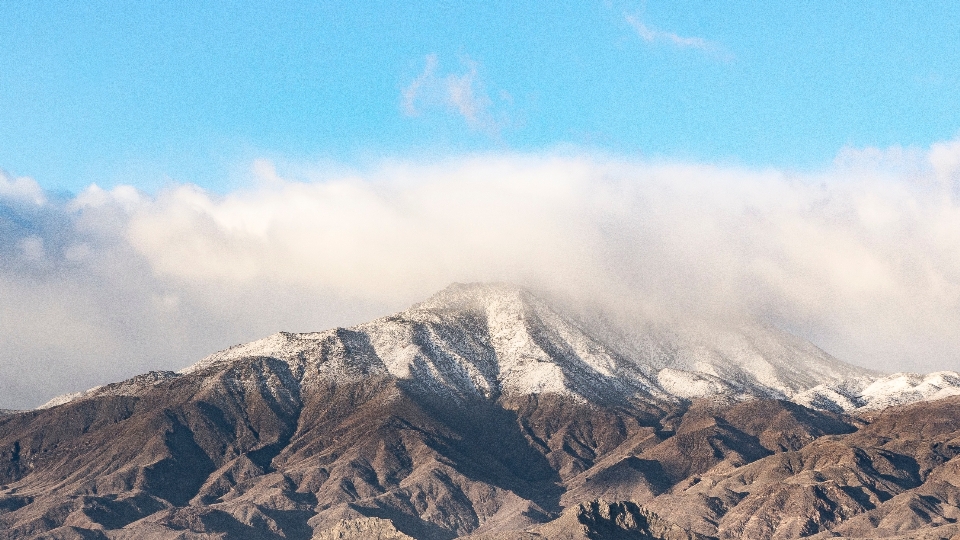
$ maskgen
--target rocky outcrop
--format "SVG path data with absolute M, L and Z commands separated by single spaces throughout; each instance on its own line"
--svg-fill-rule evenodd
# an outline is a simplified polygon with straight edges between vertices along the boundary
M 351 520 L 341 520 L 332 527 L 314 533 L 312 540 L 416 540 L 398 531 L 389 520 L 378 518 L 359 518 Z
M 557 520 L 531 530 L 544 538 L 569 539 L 612 539 L 707 540 L 704 536 L 690 532 L 672 523 L 665 521 L 652 512 L 631 501 L 615 501 L 596 500 L 588 502 L 581 503 L 565 511 Z

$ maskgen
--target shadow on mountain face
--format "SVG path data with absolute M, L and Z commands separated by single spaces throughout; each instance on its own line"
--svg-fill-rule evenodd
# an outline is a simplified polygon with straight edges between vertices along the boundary
M 210 458 L 196 442 L 192 431 L 171 413 L 167 412 L 166 416 L 170 425 L 169 430 L 164 435 L 164 443 L 170 454 L 157 462 L 144 468 L 142 488 L 146 491 L 168 501 L 177 506 L 183 506 L 197 493 L 206 479 L 216 468 Z
M 960 401 L 916 405 L 876 416 L 858 432 L 840 417 L 781 402 L 760 400 L 730 404 L 696 402 L 678 414 L 673 436 L 656 430 L 644 413 L 597 408 L 545 396 L 510 402 L 444 400 L 386 378 L 310 391 L 301 412 L 278 393 L 258 397 L 257 384 L 238 387 L 228 378 L 211 395 L 210 387 L 188 381 L 165 383 L 141 398 L 106 397 L 0 420 L 4 460 L 34 464 L 25 477 L 0 485 L 0 523 L 14 539 L 43 535 L 98 535 L 98 527 L 119 531 L 180 530 L 223 537 L 306 540 L 341 517 L 319 515 L 340 508 L 347 519 L 365 516 L 389 520 L 400 531 L 415 538 L 447 540 L 473 532 L 495 516 L 483 507 L 485 494 L 515 495 L 542 509 L 544 514 L 527 514 L 527 528 L 558 515 L 563 494 L 589 501 L 607 494 L 643 494 L 642 506 L 662 517 L 672 530 L 710 537 L 793 538 L 834 529 L 869 538 L 873 529 L 899 534 L 936 525 L 952 531 L 960 498 Z M 286 439 L 294 417 L 300 420 L 268 471 L 247 457 Z M 190 497 L 219 481 L 226 482 L 208 500 Z M 568 526 L 558 518 L 545 532 Z M 270 363 L 252 362 L 253 374 Z M 35 482 L 55 489 L 32 490 Z M 563 500 L 568 509 L 580 502 Z M 516 504 L 502 498 L 494 504 Z M 215 443 L 221 452 L 209 455 Z
M 257 358 L 263 367 L 253 380 L 254 384 L 261 386 L 271 385 L 271 375 L 287 383 L 282 387 L 286 393 L 262 392 L 252 393 L 247 401 L 247 417 L 251 419 L 251 424 L 255 426 L 270 426 L 266 432 L 261 427 L 257 434 L 262 442 L 266 434 L 272 441 L 246 454 L 252 461 L 266 471 L 272 471 L 272 460 L 286 447 L 297 430 L 302 409 L 302 403 L 299 385 L 291 372 L 288 364 L 273 358 Z
M 475 399 L 457 404 L 411 389 L 414 399 L 440 423 L 452 430 L 452 436 L 435 441 L 434 450 L 451 461 L 457 470 L 469 478 L 505 489 L 535 503 L 547 512 L 560 511 L 559 498 L 562 493 L 561 478 L 542 452 L 532 445 L 521 429 L 521 423 L 516 412 L 502 408 L 497 403 L 482 399 Z

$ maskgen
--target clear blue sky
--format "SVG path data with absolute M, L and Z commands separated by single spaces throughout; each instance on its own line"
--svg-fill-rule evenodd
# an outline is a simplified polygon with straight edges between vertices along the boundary
M 78 191 L 93 181 L 105 187 L 127 182 L 149 191 L 170 180 L 195 183 L 215 191 L 230 190 L 234 172 L 255 156 L 357 163 L 380 159 L 454 155 L 466 152 L 537 151 L 570 146 L 633 156 L 808 169 L 826 165 L 843 146 L 925 145 L 957 136 L 960 127 L 960 2 L 589 1 L 285 2 L 102 2 L 2 2 L 0 12 L 0 169 L 34 178 L 47 189 Z

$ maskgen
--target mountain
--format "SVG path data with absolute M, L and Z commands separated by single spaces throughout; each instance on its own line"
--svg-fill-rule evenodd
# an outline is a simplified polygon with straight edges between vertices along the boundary
M 0 538 L 744 538 L 792 538 L 822 533 L 856 536 L 955 533 L 960 511 L 960 398 L 948 396 L 960 386 L 957 373 L 885 376 L 842 363 L 812 345 L 775 328 L 759 325 L 728 329 L 616 324 L 601 314 L 582 314 L 512 285 L 454 285 L 406 311 L 353 327 L 306 334 L 281 333 L 217 353 L 180 372 L 154 372 L 54 400 L 39 409 L 0 415 L 0 532 Z

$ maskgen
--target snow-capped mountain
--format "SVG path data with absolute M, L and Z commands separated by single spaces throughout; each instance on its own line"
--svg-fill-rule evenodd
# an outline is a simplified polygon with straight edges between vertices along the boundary
M 948 371 L 924 377 L 902 374 L 886 376 L 842 362 L 806 341 L 767 325 L 752 325 L 729 329 L 713 327 L 666 327 L 653 324 L 614 324 L 604 317 L 575 314 L 520 287 L 504 284 L 454 284 L 411 309 L 350 328 L 298 334 L 284 332 L 218 352 L 179 372 L 183 375 L 216 369 L 247 357 L 269 357 L 285 361 L 301 384 L 310 385 L 322 381 L 354 381 L 370 375 L 393 376 L 427 390 L 456 397 L 544 394 L 557 394 L 592 402 L 642 399 L 675 400 L 715 396 L 733 399 L 765 397 L 791 400 L 810 407 L 838 411 L 880 407 L 960 394 L 960 375 Z M 51 400 L 45 407 L 104 392 L 125 393 L 174 375 L 160 372 L 123 383 Z
M 610 538 L 701 539 L 834 537 L 859 538 L 951 538 L 959 533 L 957 488 L 960 484 L 960 396 L 960 373 L 880 375 L 843 363 L 804 341 L 769 326 L 715 327 L 622 323 L 511 285 L 454 285 L 403 312 L 353 327 L 306 334 L 281 333 L 216 353 L 179 372 L 153 372 L 52 401 L 46 408 L 0 415 L 0 538 L 33 538 L 416 539 Z M 842 415 L 892 405 L 880 415 Z
M 843 363 L 803 340 L 770 327 L 756 326 L 729 331 L 676 332 L 648 326 L 622 329 L 597 321 L 588 322 L 568 314 L 525 289 L 505 284 L 455 284 L 405 311 L 351 328 L 304 334 L 281 333 L 217 353 L 182 371 L 186 374 L 250 356 L 269 356 L 287 361 L 295 373 L 305 373 L 315 366 L 317 377 L 349 377 L 360 373 L 377 372 L 416 382 L 437 391 L 463 395 L 537 394 L 554 393 L 589 400 L 623 398 L 645 395 L 663 399 L 701 397 L 720 394 L 735 397 L 757 396 L 785 398 L 820 384 L 837 384 L 849 378 L 870 376 L 868 371 Z M 330 347 L 336 341 L 342 342 L 342 348 Z

